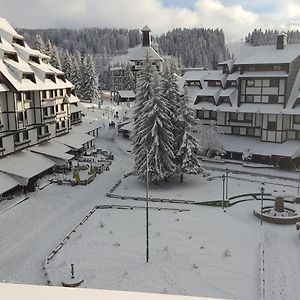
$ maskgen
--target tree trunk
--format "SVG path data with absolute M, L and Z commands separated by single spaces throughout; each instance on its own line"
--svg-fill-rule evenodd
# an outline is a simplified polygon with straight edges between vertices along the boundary
M 183 183 L 183 173 L 181 173 L 180 176 L 180 183 Z

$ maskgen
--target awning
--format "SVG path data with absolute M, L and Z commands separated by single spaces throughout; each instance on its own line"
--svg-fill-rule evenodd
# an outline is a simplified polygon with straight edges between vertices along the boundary
M 69 133 L 63 136 L 55 138 L 54 141 L 63 144 L 72 148 L 72 149 L 79 150 L 83 148 L 85 144 L 95 139 L 95 137 L 86 134 L 74 132 L 70 131 Z
M 19 185 L 19 182 L 14 179 L 11 177 L 5 174 L 0 172 L 0 183 L 1 181 L 0 188 L 0 195 L 1 195 L 6 192 L 14 188 Z
M 28 184 L 28 180 L 36 176 L 53 167 L 55 164 L 53 161 L 43 156 L 32 152 L 28 150 L 23 150 L 23 151 L 12 154 L 5 157 L 0 160 L 0 171 L 9 175 L 19 182 L 20 185 L 25 186 Z
M 32 147 L 28 149 L 32 152 L 41 154 L 54 161 L 55 163 L 60 165 L 65 164 L 75 156 L 67 153 L 72 149 L 67 146 L 57 142 L 51 140 Z

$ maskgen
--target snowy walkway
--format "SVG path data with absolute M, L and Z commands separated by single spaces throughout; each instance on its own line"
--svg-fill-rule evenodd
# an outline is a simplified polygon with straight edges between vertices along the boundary
M 130 161 L 122 150 L 118 148 L 110 141 L 105 141 L 103 147 L 109 150 L 113 148 L 116 158 L 112 165 L 110 171 L 96 177 L 96 180 L 86 187 L 80 186 L 75 187 L 51 185 L 44 190 L 31 193 L 28 200 L 8 211 L 0 216 L 0 281 L 34 284 L 45 284 L 45 280 L 41 271 L 41 263 L 47 255 L 65 235 L 87 211 L 97 204 L 101 203 L 105 197 L 107 189 L 115 179 L 121 176 L 131 168 Z

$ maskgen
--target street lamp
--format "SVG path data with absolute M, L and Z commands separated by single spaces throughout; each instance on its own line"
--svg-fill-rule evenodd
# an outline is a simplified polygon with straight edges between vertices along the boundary
M 300 169 L 298 169 L 299 176 L 298 177 L 298 182 L 297 191 L 297 195 L 299 198 L 300 184 Z
M 264 189 L 265 191 L 264 187 L 261 187 L 261 225 L 262 227 L 263 215 L 263 203 Z
M 228 184 L 229 174 L 229 170 L 227 167 L 225 171 L 226 171 L 226 199 L 228 199 Z
M 148 210 L 149 212 L 149 206 L 148 202 L 149 198 L 149 161 L 148 150 L 146 150 L 146 262 L 149 262 L 149 224 L 148 220 L 149 216 Z
M 222 183 L 223 189 L 223 193 L 222 196 L 223 194 L 222 201 L 222 208 L 224 211 L 224 207 L 225 193 L 225 176 L 223 173 L 222 178 L 223 185 Z

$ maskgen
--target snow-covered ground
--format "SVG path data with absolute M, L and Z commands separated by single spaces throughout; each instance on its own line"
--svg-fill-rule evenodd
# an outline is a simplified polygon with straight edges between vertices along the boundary
M 244 299 L 258 299 L 260 283 L 259 258 L 260 230 L 259 221 L 253 215 L 253 209 L 258 208 L 260 204 L 254 200 L 233 206 L 224 213 L 221 208 L 200 206 L 150 203 L 151 206 L 162 206 L 188 208 L 190 212 L 150 211 L 150 264 L 145 264 L 145 210 L 98 210 L 61 250 L 53 262 L 49 265 L 52 278 L 58 284 L 69 271 L 70 263 L 75 263 L 76 272 L 86 279 L 86 285 L 90 287 L 131 290 Z M 97 147 L 112 151 L 115 157 L 110 170 L 100 175 L 89 186 L 60 186 L 53 184 L 29 194 L 29 199 L 8 210 L 7 203 L 0 205 L 0 281 L 34 284 L 45 284 L 46 280 L 41 267 L 42 262 L 49 253 L 90 209 L 99 204 L 116 204 L 145 205 L 139 202 L 106 198 L 105 195 L 118 179 L 122 179 L 122 183 L 116 190 L 116 194 L 145 196 L 145 186 L 132 176 L 123 179 L 123 175 L 131 171 L 133 166 L 133 159 L 130 142 L 121 136 L 114 138 L 116 131 L 105 129 L 96 141 Z M 300 299 L 299 281 L 300 275 L 300 243 L 294 226 L 284 226 L 264 224 L 265 256 L 266 299 Z M 185 176 L 185 182 L 180 184 L 178 178 L 166 183 L 150 186 L 150 196 L 201 201 L 222 199 L 222 182 L 220 178 L 224 171 L 208 171 L 213 180 L 208 181 L 206 176 Z M 252 176 L 235 172 L 229 179 L 229 196 L 251 192 L 258 194 L 263 181 L 266 193 L 275 191 L 296 195 L 296 181 L 270 178 L 263 175 Z M 97 120 L 103 112 L 86 110 L 88 120 Z M 280 177 L 286 173 L 271 170 Z M 300 211 L 300 205 L 289 205 Z M 107 111 L 107 123 L 111 120 Z

